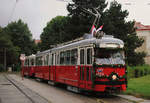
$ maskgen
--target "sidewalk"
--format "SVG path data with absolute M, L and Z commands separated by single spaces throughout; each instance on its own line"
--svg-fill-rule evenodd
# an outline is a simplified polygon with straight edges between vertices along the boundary
M 129 95 L 123 95 L 119 94 L 121 95 L 116 95 L 122 98 L 126 99 L 133 102 L 140 103 L 150 103 L 150 100 L 146 100 L 141 98 L 139 98 Z
M 39 95 L 31 90 L 27 88 L 21 84 L 13 80 L 11 80 L 11 82 L 5 78 L 3 74 L 0 74 L 0 103 L 51 103 L 49 102 L 44 98 Z M 11 79 L 10 77 L 9 79 Z
M 1 73 L 0 75 L 0 103 L 32 103 L 29 99 L 24 96 L 13 84 L 12 86 L 12 82 L 11 84 Z

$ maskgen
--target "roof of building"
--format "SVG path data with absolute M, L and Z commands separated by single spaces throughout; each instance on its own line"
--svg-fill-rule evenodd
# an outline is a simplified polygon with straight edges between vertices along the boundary
M 35 43 L 36 44 L 41 43 L 41 40 L 38 40 L 38 39 L 34 41 Z
M 134 25 L 136 29 L 136 31 L 139 31 L 150 30 L 150 25 L 144 25 L 140 23 L 142 22 L 135 22 L 135 25 Z

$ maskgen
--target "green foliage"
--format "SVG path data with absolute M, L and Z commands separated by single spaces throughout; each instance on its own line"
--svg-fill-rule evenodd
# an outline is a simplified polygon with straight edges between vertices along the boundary
M 20 51 L 20 49 L 18 47 L 14 46 L 11 40 L 10 41 L 10 36 L 6 34 L 6 33 L 1 27 L 0 38 L 0 64 L 4 64 L 4 51 L 6 48 L 6 53 L 7 65 L 9 65 L 13 63 L 16 63 L 18 59 L 17 59 L 19 55 L 18 51 Z
M 13 71 L 20 71 L 21 69 L 21 64 L 19 63 L 15 65 L 14 64 L 14 68 L 15 70 Z
M 109 9 L 107 9 L 104 13 L 104 14 L 102 18 L 102 22 L 104 25 L 103 31 L 107 34 L 109 34 L 113 35 L 118 38 L 119 38 L 125 42 L 125 52 L 127 57 L 127 61 L 128 65 L 139 65 L 144 64 L 144 60 L 143 58 L 147 55 L 143 52 L 141 53 L 137 53 L 136 54 L 135 49 L 141 46 L 144 41 L 143 39 L 138 38 L 138 35 L 137 37 L 136 32 L 134 26 L 135 22 L 133 21 L 128 21 L 128 22 L 125 20 L 129 14 L 127 10 L 122 10 L 121 4 L 120 4 L 115 1 L 111 3 Z
M 99 12 L 102 12 L 107 5 L 105 2 L 105 0 L 85 0 L 84 2 L 76 0 L 72 0 L 74 1 L 74 4 L 68 4 L 67 8 L 69 12 L 69 15 L 66 17 L 61 16 L 57 16 L 57 17 L 52 19 L 51 21 L 47 23 L 47 25 L 44 29 L 42 35 L 41 33 L 41 37 L 42 43 L 38 45 L 41 47 L 41 50 L 45 50 L 50 48 L 50 45 L 53 45 L 68 41 L 69 41 L 82 36 L 86 33 L 90 31 L 90 29 L 93 19 L 94 19 L 93 16 L 90 15 L 82 11 L 80 7 L 76 6 L 77 5 L 79 4 L 81 6 L 86 6 L 86 4 L 89 4 L 95 7 L 99 6 L 97 5 L 103 5 L 99 8 Z
M 4 69 L 3 64 L 0 64 L 0 72 L 4 71 Z
M 69 12 L 68 17 L 58 16 L 50 21 L 44 29 L 43 34 L 42 32 L 41 37 L 42 43 L 38 45 L 41 46 L 42 51 L 50 48 L 50 45 L 54 45 L 57 44 L 77 38 L 82 36 L 86 33 L 90 31 L 92 25 L 95 18 L 94 16 L 84 12 L 82 9 L 83 9 L 83 7 L 87 9 L 88 8 L 94 12 L 92 8 L 95 7 L 93 8 L 99 7 L 98 10 L 100 12 L 101 16 L 100 22 L 96 23 L 102 25 L 104 25 L 103 30 L 106 34 L 111 35 L 112 35 L 117 38 L 119 38 L 125 42 L 125 53 L 127 58 L 126 60 L 128 65 L 139 65 L 144 64 L 144 60 L 143 58 L 147 55 L 143 52 L 141 53 L 137 53 L 136 54 L 135 49 L 141 46 L 144 41 L 144 40 L 137 37 L 134 25 L 135 21 L 128 21 L 127 23 L 126 19 L 128 15 L 129 14 L 127 10 L 122 10 L 122 5 L 114 1 L 111 3 L 109 8 L 106 8 L 108 3 L 104 0 L 80 0 L 82 1 L 77 0 L 73 0 L 73 3 L 69 3 L 67 7 L 67 9 Z
M 24 23 L 20 20 L 16 21 L 18 22 L 13 22 L 9 24 L 4 28 L 1 28 L 0 26 L 0 64 L 4 64 L 4 51 L 6 48 L 6 54 L 7 66 L 18 65 L 19 65 L 18 63 L 20 62 L 19 57 L 21 53 L 25 53 L 27 55 L 31 54 L 36 52 L 37 48 L 37 47 L 34 42 L 34 40 L 32 40 L 32 36 L 31 32 L 30 32 L 28 27 L 27 24 Z
M 70 40 L 72 36 L 71 37 L 69 33 L 67 33 L 67 30 L 70 30 L 66 28 L 68 28 L 68 22 L 70 18 L 68 17 L 62 16 L 58 16 L 54 18 L 49 22 L 48 22 L 46 27 L 44 28 L 43 32 L 40 37 L 41 37 L 42 42 L 40 43 L 42 44 L 38 44 L 41 46 L 41 50 L 45 50 L 50 48 L 51 45 L 55 45 L 66 41 Z
M 7 25 L 8 26 L 4 28 L 6 29 L 4 29 L 6 33 L 10 36 L 10 40 L 12 41 L 13 45 L 19 47 L 17 48 L 21 48 L 20 49 L 19 53 L 22 54 L 20 53 L 25 53 L 27 55 L 34 53 L 35 53 L 34 46 L 34 41 L 32 40 L 32 36 L 31 32 L 30 32 L 28 27 L 26 23 L 25 25 L 24 21 L 23 23 L 22 20 L 18 20 L 17 22 L 13 22 Z
M 83 12 L 82 7 L 86 8 L 97 7 L 100 5 L 100 8 L 97 10 L 101 13 L 102 15 L 102 13 L 106 7 L 107 6 L 107 2 L 106 4 L 105 0 L 83 0 L 85 1 L 74 0 L 74 3 L 72 4 L 68 4 L 67 9 L 69 11 L 69 15 L 67 16 L 71 17 L 69 25 L 69 34 L 71 34 L 73 38 L 77 38 L 83 36 L 84 34 L 89 32 L 92 24 L 93 24 L 93 22 L 95 18 L 94 16 L 87 13 Z
M 148 65 L 144 65 L 140 66 L 128 66 L 127 68 L 128 72 L 128 76 L 127 74 L 128 78 L 128 79 L 140 77 L 150 74 L 150 66 Z
M 138 38 L 138 37 L 135 30 L 134 25 L 135 22 L 133 21 L 128 21 L 127 23 L 126 19 L 128 15 L 129 14 L 127 10 L 122 10 L 122 8 L 121 4 L 117 3 L 117 1 L 115 1 L 111 2 L 110 7 L 107 9 L 106 10 L 107 3 L 105 3 L 105 0 L 93 0 L 83 1 L 85 2 L 81 1 L 74 0 L 74 4 L 69 4 L 67 8 L 69 12 L 69 16 L 71 16 L 71 24 L 70 28 L 73 27 L 73 29 L 70 29 L 74 35 L 78 34 L 77 36 L 79 37 L 83 35 L 84 33 L 89 31 L 93 21 L 92 16 L 89 16 L 91 15 L 85 13 L 81 10 L 81 6 L 83 6 L 86 8 L 85 4 L 91 4 L 93 8 L 94 7 L 98 7 L 98 5 L 100 5 L 100 9 L 98 10 L 101 14 L 100 25 L 104 24 L 103 30 L 106 34 L 111 35 L 112 35 L 117 38 L 119 38 L 125 42 L 125 52 L 127 57 L 127 61 L 128 65 L 140 65 L 144 63 L 144 59 L 143 58 L 147 55 L 144 53 L 137 53 L 136 54 L 135 49 L 141 46 L 144 41 L 143 39 Z M 105 11 L 103 10 L 106 9 Z M 76 6 L 77 5 L 79 6 Z M 77 32 L 74 32 L 75 31 Z

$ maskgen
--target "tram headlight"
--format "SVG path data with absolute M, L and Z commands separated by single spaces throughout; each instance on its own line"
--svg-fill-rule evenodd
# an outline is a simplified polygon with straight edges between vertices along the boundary
M 112 75 L 112 80 L 116 80 L 117 78 L 117 76 L 116 75 Z
M 105 48 L 107 46 L 105 45 L 107 44 L 103 43 L 98 46 L 101 48 Z
M 120 44 L 120 48 L 123 48 L 125 46 L 122 44 Z

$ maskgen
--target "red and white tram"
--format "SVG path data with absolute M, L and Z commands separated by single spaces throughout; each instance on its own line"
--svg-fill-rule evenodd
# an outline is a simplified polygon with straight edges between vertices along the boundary
M 54 83 L 59 83 L 67 85 L 67 89 L 77 92 L 81 90 L 94 91 L 99 92 L 103 92 L 111 90 L 118 91 L 125 91 L 127 86 L 127 72 L 125 63 L 124 58 L 124 53 L 123 49 L 124 45 L 123 41 L 114 37 L 106 35 L 99 39 L 95 38 L 82 38 L 81 40 L 77 40 L 72 42 L 65 43 L 56 47 L 42 52 L 38 52 L 38 53 L 34 55 L 26 56 L 26 59 L 23 67 L 22 70 L 24 76 L 31 76 L 45 80 L 49 81 L 49 83 L 56 84 Z

